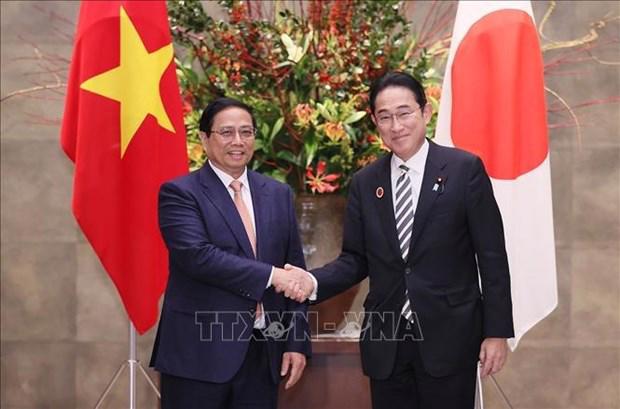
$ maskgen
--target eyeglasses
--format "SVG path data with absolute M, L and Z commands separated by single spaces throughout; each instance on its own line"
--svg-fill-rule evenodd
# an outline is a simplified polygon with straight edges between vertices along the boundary
M 223 127 L 218 130 L 212 130 L 211 132 L 219 135 L 223 140 L 228 141 L 232 140 L 238 132 L 241 139 L 248 140 L 254 138 L 256 131 L 252 126 L 244 126 L 237 128 L 231 126 L 229 127 Z
M 420 107 L 413 109 L 405 109 L 398 111 L 394 114 L 383 112 L 377 115 L 377 122 L 379 126 L 386 127 L 391 125 L 393 118 L 397 119 L 400 124 L 407 123 L 415 118 L 415 112 L 423 109 Z

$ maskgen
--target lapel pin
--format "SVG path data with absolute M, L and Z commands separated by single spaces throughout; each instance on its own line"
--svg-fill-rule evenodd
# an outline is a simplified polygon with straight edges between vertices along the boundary
M 382 187 L 378 187 L 376 190 L 376 197 L 380 199 L 383 197 L 384 193 L 384 189 Z
M 432 190 L 435 192 L 439 191 L 439 193 L 443 193 L 444 189 L 445 178 L 441 177 L 438 177 L 434 185 Z

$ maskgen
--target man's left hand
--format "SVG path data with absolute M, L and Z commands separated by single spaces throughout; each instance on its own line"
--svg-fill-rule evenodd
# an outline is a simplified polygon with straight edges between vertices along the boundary
M 500 371 L 504 365 L 507 359 L 507 352 L 508 350 L 506 338 L 487 338 L 482 342 L 479 357 L 481 368 L 481 377 L 494 374 Z
M 304 354 L 296 352 L 285 352 L 283 356 L 281 372 L 281 376 L 285 376 L 290 373 L 288 380 L 285 385 L 285 389 L 288 389 L 297 383 L 297 382 L 301 377 L 303 373 L 304 369 L 306 365 L 306 358 Z

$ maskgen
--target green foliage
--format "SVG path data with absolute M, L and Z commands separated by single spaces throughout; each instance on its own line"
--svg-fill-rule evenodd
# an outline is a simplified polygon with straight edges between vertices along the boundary
M 200 2 L 196 0 L 168 1 L 169 17 L 175 42 L 180 49 L 177 67 L 185 105 L 185 120 L 188 133 L 188 150 L 192 168 L 200 167 L 206 158 L 200 146 L 197 128 L 201 110 L 215 97 L 224 95 L 239 99 L 253 107 L 259 127 L 256 139 L 256 150 L 250 167 L 289 183 L 299 192 L 323 193 L 346 189 L 353 173 L 379 156 L 384 149 L 367 112 L 367 94 L 370 83 L 388 70 L 396 69 L 412 73 L 426 86 L 436 88 L 437 98 L 429 97 L 430 103 L 437 104 L 440 79 L 433 67 L 436 56 L 417 46 L 416 37 L 402 13 L 402 2 L 394 0 L 374 1 L 348 0 L 326 1 L 306 1 L 304 12 L 296 14 L 281 2 L 253 2 L 251 11 L 245 2 L 233 0 L 218 1 L 228 14 L 227 21 L 214 19 L 205 13 Z M 271 7 L 273 18 L 262 18 L 264 7 Z M 435 116 L 429 134 L 434 133 Z

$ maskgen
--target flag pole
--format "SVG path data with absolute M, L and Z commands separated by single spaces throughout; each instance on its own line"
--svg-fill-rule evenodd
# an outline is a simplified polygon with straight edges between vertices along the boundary
M 129 366 L 129 409 L 136 409 L 136 364 L 138 363 L 136 359 L 136 332 L 135 328 L 133 324 L 130 319 L 129 324 L 129 358 L 128 362 Z
M 161 399 L 160 393 L 157 387 L 137 358 L 136 345 L 136 330 L 132 322 L 129 320 L 129 354 L 128 359 L 121 364 L 99 398 L 94 408 L 99 409 L 105 400 L 114 385 L 126 367 L 129 368 L 129 409 L 136 409 L 136 370 L 139 370 L 153 390 L 157 397 Z
M 476 374 L 476 381 L 475 402 L 475 409 L 484 409 L 484 404 L 482 386 L 482 382 L 480 374 L 480 367 L 478 364 Z

